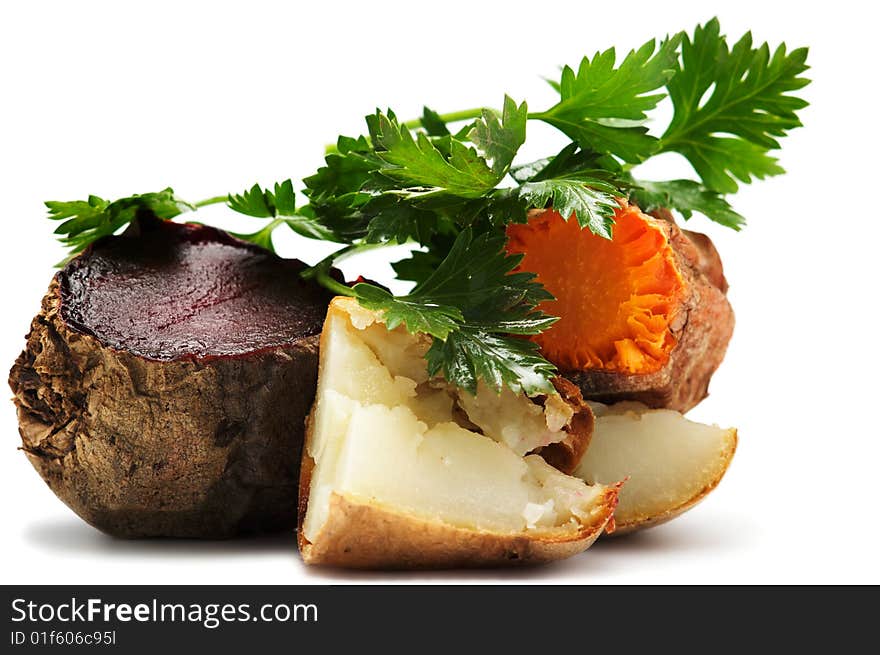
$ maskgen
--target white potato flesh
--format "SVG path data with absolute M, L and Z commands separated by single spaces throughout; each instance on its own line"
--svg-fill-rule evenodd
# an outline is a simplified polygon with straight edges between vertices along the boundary
M 590 402 L 596 417 L 595 429 L 589 446 L 574 474 L 591 484 L 613 482 L 628 478 L 621 490 L 614 521 L 622 528 L 669 518 L 693 505 L 716 486 L 728 467 L 736 446 L 736 430 L 692 422 L 676 411 L 661 409 L 652 410 L 638 403 L 627 402 L 609 406 Z
M 504 443 L 464 428 L 454 416 L 454 400 L 447 388 L 431 386 L 423 357 L 427 343 L 401 329 L 389 331 L 371 315 L 345 303 L 348 314 L 331 309 L 325 327 L 312 437 L 307 449 L 314 462 L 308 506 L 302 531 L 307 540 L 314 541 L 328 517 L 331 493 L 340 494 L 354 501 L 375 504 L 419 518 L 444 522 L 459 527 L 509 533 L 534 530 L 549 533 L 576 531 L 605 490 L 602 486 L 590 487 L 581 480 L 564 475 L 534 455 L 523 457 Z M 541 438 L 546 440 L 548 427 L 541 408 L 522 396 L 500 400 L 499 408 L 515 407 L 514 417 L 536 409 Z M 491 408 L 487 400 L 497 395 L 480 396 L 487 413 Z M 488 422 L 478 411 L 480 422 Z
M 506 387 L 497 394 L 480 381 L 476 395 L 458 393 L 459 403 L 471 422 L 480 428 L 483 434 L 506 445 L 519 455 L 524 455 L 537 449 L 562 440 L 566 436 L 560 432 L 573 417 L 573 410 L 558 396 L 551 396 L 546 400 L 547 408 L 529 401 L 521 394 L 517 394 Z

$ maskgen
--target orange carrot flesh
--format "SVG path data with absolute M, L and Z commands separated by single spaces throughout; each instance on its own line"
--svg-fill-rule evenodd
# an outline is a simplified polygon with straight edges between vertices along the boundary
M 685 283 L 662 221 L 644 214 L 636 206 L 624 205 L 615 212 L 613 239 L 607 240 L 581 228 L 574 217 L 567 221 L 551 209 L 531 217 L 527 223 L 510 225 L 507 231 L 509 252 L 524 254 L 520 268 L 537 274 L 539 280 L 556 299 L 542 304 L 540 309 L 561 319 L 552 327 L 534 338 L 547 358 L 563 370 L 599 369 L 629 373 L 649 373 L 661 369 L 677 341 L 671 329 L 685 296 Z

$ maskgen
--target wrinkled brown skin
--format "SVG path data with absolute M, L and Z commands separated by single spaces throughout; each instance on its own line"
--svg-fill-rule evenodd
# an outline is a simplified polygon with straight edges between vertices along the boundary
M 307 336 L 292 344 L 236 356 L 198 360 L 153 361 L 105 346 L 95 337 L 69 328 L 60 317 L 59 283 L 54 279 L 28 334 L 26 347 L 12 368 L 9 381 L 15 395 L 23 451 L 53 491 L 84 520 L 108 534 L 121 537 L 180 537 L 221 538 L 247 532 L 292 529 L 296 524 L 297 477 L 303 436 L 303 422 L 316 388 L 318 335 Z
M 545 536 L 505 534 L 457 527 L 445 523 L 417 518 L 391 508 L 370 504 L 335 493 L 331 495 L 329 517 L 313 544 L 303 536 L 302 525 L 308 505 L 313 459 L 304 451 L 300 481 L 298 546 L 305 564 L 356 569 L 374 569 L 397 570 L 502 567 L 543 564 L 576 555 L 590 547 L 610 523 L 617 503 L 620 485 L 609 486 L 598 503 L 593 516 L 575 532 Z
M 571 475 L 577 467 L 588 447 L 593 434 L 595 423 L 595 417 L 589 405 L 584 401 L 579 388 L 567 379 L 557 376 L 552 381 L 557 392 L 575 412 L 570 423 L 565 429 L 567 435 L 564 440 L 546 446 L 536 451 L 548 464 L 566 474 Z
M 691 409 L 707 396 L 709 381 L 723 359 L 734 328 L 734 313 L 726 296 L 727 288 L 720 257 L 710 239 L 702 234 L 685 231 L 676 226 L 669 211 L 661 210 L 652 214 L 666 221 L 666 231 L 687 287 L 685 303 L 672 327 L 677 342 L 666 364 L 658 371 L 646 374 L 630 374 L 599 370 L 561 371 L 562 375 L 579 386 L 585 398 L 609 404 L 626 400 L 639 401 L 653 408 L 668 408 L 684 413 Z

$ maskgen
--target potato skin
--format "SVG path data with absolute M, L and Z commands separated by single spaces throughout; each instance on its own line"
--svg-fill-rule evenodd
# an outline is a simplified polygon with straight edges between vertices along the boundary
M 361 569 L 401 570 L 494 567 L 536 565 L 570 557 L 589 548 L 601 534 L 610 521 L 617 502 L 619 486 L 609 486 L 598 503 L 592 520 L 573 533 L 564 536 L 507 534 L 461 528 L 439 522 L 409 516 L 396 510 L 335 493 L 331 494 L 329 518 L 315 542 L 311 543 L 304 537 L 301 527 L 308 505 L 308 498 L 313 461 L 304 450 L 300 490 L 298 545 L 305 564 Z
M 564 370 L 560 373 L 579 386 L 585 398 L 609 404 L 625 400 L 639 401 L 653 408 L 668 408 L 685 413 L 708 395 L 709 381 L 724 357 L 735 323 L 733 310 L 726 296 L 727 286 L 718 254 L 708 237 L 695 233 L 686 233 L 675 224 L 667 212 L 656 217 L 664 219 L 664 227 L 686 284 L 687 297 L 683 308 L 671 330 L 678 340 L 666 364 L 656 372 L 644 374 L 631 374 L 594 369 L 575 371 Z
M 602 501 L 607 510 L 601 513 L 602 520 L 582 528 L 570 537 L 511 535 L 465 529 L 412 517 L 388 508 L 366 503 L 334 493 L 330 502 L 330 519 L 322 530 L 317 543 L 306 543 L 300 532 L 300 549 L 305 563 L 361 569 L 416 569 L 467 568 L 540 564 L 566 558 L 586 550 L 600 535 L 611 514 L 612 497 Z
M 227 537 L 244 532 L 291 529 L 296 525 L 296 491 L 304 418 L 313 397 L 317 373 L 317 334 L 291 344 L 241 356 L 155 361 L 110 348 L 92 336 L 72 329 L 61 319 L 59 286 L 56 278 L 44 299 L 41 312 L 33 321 L 26 345 L 9 374 L 20 423 L 22 447 L 32 464 L 60 499 L 91 525 L 111 535 L 123 537 Z
M 558 470 L 570 476 L 574 471 L 586 452 L 592 437 L 595 425 L 595 417 L 589 405 L 584 401 L 579 388 L 564 377 L 556 376 L 552 380 L 555 389 L 563 399 L 575 412 L 570 423 L 565 429 L 567 435 L 564 440 L 546 446 L 536 451 L 546 462 Z

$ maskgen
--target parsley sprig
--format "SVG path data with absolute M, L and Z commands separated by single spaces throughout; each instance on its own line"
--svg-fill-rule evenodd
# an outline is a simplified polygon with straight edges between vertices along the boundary
M 440 375 L 475 394 L 477 382 L 480 378 L 498 391 L 505 385 L 532 395 L 553 393 L 549 378 L 556 369 L 540 356 L 534 343 L 510 335 L 536 335 L 558 320 L 536 309 L 538 303 L 553 298 L 535 279 L 535 274 L 515 271 L 523 256 L 504 253 L 504 236 L 486 233 L 474 237 L 471 229 L 465 229 L 458 235 L 448 253 L 438 266 L 407 295 L 397 297 L 374 285 L 359 283 L 353 287 L 354 294 L 365 307 L 383 312 L 389 329 L 404 324 L 410 331 L 431 334 L 435 339 L 427 355 L 429 375 Z
M 754 177 L 759 179 L 784 172 L 769 152 L 780 147 L 778 139 L 801 124 L 796 112 L 806 106 L 808 102 L 792 94 L 809 83 L 801 74 L 806 70 L 807 48 L 798 48 L 788 53 L 785 44 L 778 46 L 772 54 L 767 43 L 754 47 L 750 33 L 745 34 L 731 49 L 721 32 L 718 20 L 714 19 L 695 29 L 693 37 L 683 36 L 680 67 L 666 85 L 675 110 L 671 123 L 661 138 L 661 150 L 681 153 L 688 159 L 708 189 L 721 193 L 733 193 L 738 189 L 737 180 L 747 183 Z
M 67 202 L 47 201 L 48 219 L 61 222 L 55 231 L 59 241 L 68 248 L 68 258 L 80 252 L 97 239 L 117 232 L 135 219 L 139 212 L 147 212 L 161 219 L 171 219 L 196 207 L 176 197 L 172 189 L 168 188 L 158 192 L 142 194 L 120 199 L 112 202 L 91 194 L 86 200 Z
M 677 50 L 681 34 L 662 40 L 658 47 L 653 39 L 630 53 L 618 64 L 615 49 L 611 48 L 590 58 L 584 57 L 576 71 L 568 66 L 563 67 L 560 81 L 549 82 L 560 93 L 560 101 L 550 109 L 532 116 L 558 128 L 587 150 L 599 153 L 613 155 L 628 163 L 639 163 L 658 151 L 659 144 L 656 137 L 649 135 L 644 123 L 647 118 L 646 112 L 655 108 L 666 95 L 661 90 L 676 72 Z
M 528 210 L 550 206 L 601 237 L 613 238 L 613 212 L 623 197 L 649 211 L 662 208 L 678 211 L 686 220 L 696 213 L 738 231 L 745 223 L 726 198 L 742 184 L 784 172 L 773 153 L 782 137 L 801 124 L 797 113 L 808 104 L 795 93 L 805 86 L 807 49 L 755 45 L 749 33 L 730 46 L 716 18 L 688 33 L 650 41 L 620 57 L 613 47 L 582 59 L 576 67 L 565 66 L 551 85 L 560 97 L 552 106 L 537 112 L 505 95 L 500 110 L 482 107 L 441 114 L 427 107 L 420 118 L 401 122 L 392 110 L 377 110 L 367 117 L 363 136 L 340 136 L 317 171 L 303 179 L 304 202 L 298 202 L 292 180 L 187 204 L 169 189 L 110 202 L 91 195 L 86 201 L 47 203 L 60 239 L 73 255 L 101 236 L 117 233 L 144 211 L 166 219 L 217 202 L 262 223 L 255 231 L 235 235 L 272 250 L 273 231 L 283 225 L 304 237 L 341 244 L 337 251 L 303 273 L 338 293 L 355 296 L 367 307 L 383 312 L 388 325 L 429 334 L 435 339 L 427 355 L 429 371 L 473 392 L 479 379 L 496 389 L 505 386 L 531 394 L 553 393 L 549 380 L 555 369 L 526 337 L 541 332 L 556 320 L 537 309 L 549 296 L 532 274 L 516 270 L 521 259 L 505 254 L 505 226 L 527 220 Z M 340 261 L 371 248 L 410 242 L 421 247 L 393 265 L 398 278 L 416 283 L 410 293 L 397 297 L 374 283 L 342 284 L 330 271 Z M 540 121 L 558 129 L 571 140 L 560 152 L 532 162 L 516 162 L 530 121 Z M 692 179 L 642 180 L 637 166 L 660 152 L 683 155 L 695 171 Z M 667 96 L 674 110 L 670 123 L 659 131 L 649 122 L 651 114 Z

